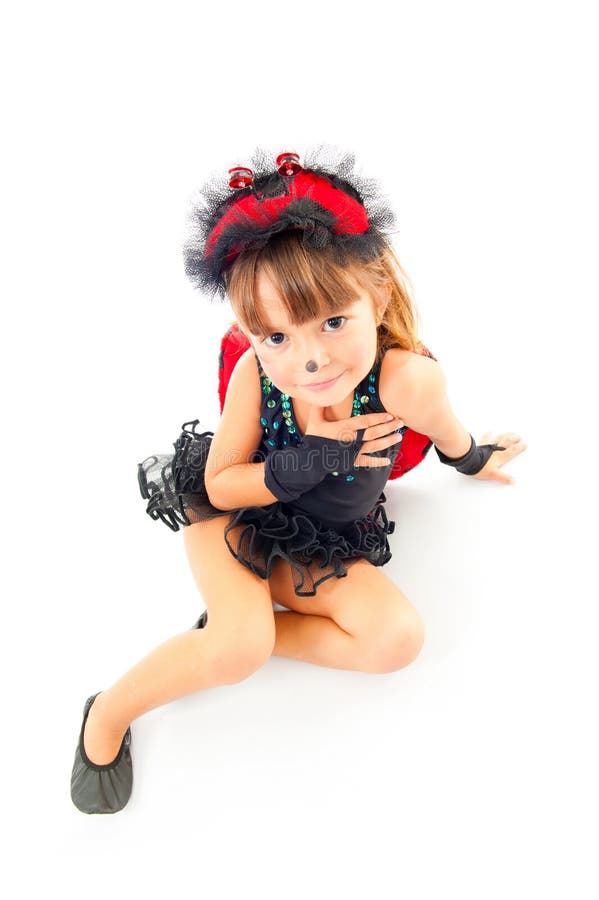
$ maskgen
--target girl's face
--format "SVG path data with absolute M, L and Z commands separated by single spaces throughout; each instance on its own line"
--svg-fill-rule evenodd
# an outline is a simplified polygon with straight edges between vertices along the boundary
M 368 292 L 360 291 L 357 300 L 350 300 L 347 305 L 334 314 L 328 314 L 298 326 L 292 325 L 272 283 L 265 274 L 259 273 L 257 285 L 263 316 L 269 327 L 268 336 L 248 334 L 248 336 L 266 374 L 280 391 L 313 405 L 328 407 L 342 402 L 368 373 L 375 361 L 377 349 L 377 314 L 381 319 L 386 304 L 374 301 Z M 313 390 L 309 386 L 332 379 L 337 380 L 320 390 Z M 306 363 L 311 360 L 318 365 L 312 373 L 306 369 Z

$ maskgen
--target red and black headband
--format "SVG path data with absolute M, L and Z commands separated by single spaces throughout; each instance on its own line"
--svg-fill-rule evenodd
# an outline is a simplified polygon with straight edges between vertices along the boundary
M 332 247 L 342 265 L 349 259 L 368 262 L 381 253 L 395 225 L 395 217 L 376 180 L 363 178 L 354 172 L 355 157 L 350 152 L 339 157 L 338 151 L 328 145 L 320 145 L 306 155 L 304 166 L 295 152 L 280 153 L 274 162 L 271 156 L 259 148 L 254 152 L 249 166 L 237 166 L 229 170 L 228 176 L 215 176 L 200 189 L 203 200 L 194 204 L 190 218 L 190 233 L 184 249 L 186 273 L 197 288 L 224 299 L 226 295 L 223 273 L 244 250 L 265 245 L 275 234 L 292 229 L 303 230 L 302 243 L 318 249 Z

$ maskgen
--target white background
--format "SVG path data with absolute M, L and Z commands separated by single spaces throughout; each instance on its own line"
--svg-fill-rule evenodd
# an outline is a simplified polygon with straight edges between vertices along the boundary
M 597 36 L 591 2 L 330 4 L 70 3 L 21 3 L 1 17 L 2 173 L 3 594 L 4 824 L 11 832 L 4 877 L 15 874 L 15 897 L 55 887 L 63 897 L 179 896 L 464 898 L 597 897 L 597 806 L 596 677 L 596 441 L 597 165 Z M 152 711 L 133 723 L 134 795 L 117 816 L 84 816 L 70 802 L 69 779 L 85 698 L 109 685 L 156 645 L 193 624 L 204 607 L 187 565 L 181 536 L 150 520 L 137 490 L 137 463 L 151 453 L 170 450 L 183 422 L 197 417 L 210 429 L 218 423 L 217 353 L 231 309 L 212 305 L 185 280 L 180 252 L 189 195 L 212 173 L 246 161 L 255 147 L 302 152 L 323 141 L 355 151 L 360 171 L 384 182 L 399 219 L 396 249 L 414 285 L 423 338 L 445 371 L 454 412 L 479 442 L 484 431 L 520 433 L 529 449 L 507 467 L 516 480 L 510 487 L 466 478 L 429 456 L 417 470 L 387 486 L 388 514 L 397 522 L 387 571 L 426 621 L 427 641 L 419 658 L 404 670 L 380 676 L 313 666 L 277 657 L 241 684 L 205 691 Z

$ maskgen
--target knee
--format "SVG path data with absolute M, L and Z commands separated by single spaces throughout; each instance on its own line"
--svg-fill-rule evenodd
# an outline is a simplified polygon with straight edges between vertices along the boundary
M 415 660 L 423 646 L 425 638 L 425 629 L 423 621 L 415 611 L 403 616 L 399 620 L 388 626 L 382 639 L 376 655 L 377 667 L 375 671 L 384 674 L 399 670 Z
M 221 681 L 230 684 L 236 683 L 249 677 L 259 669 L 271 656 L 274 649 L 276 633 L 273 616 L 271 622 L 267 617 L 251 615 L 248 617 L 225 626 L 225 631 L 219 627 L 218 621 L 213 622 L 217 664 Z

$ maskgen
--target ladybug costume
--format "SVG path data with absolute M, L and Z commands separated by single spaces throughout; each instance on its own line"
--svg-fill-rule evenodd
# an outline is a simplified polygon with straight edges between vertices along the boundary
M 224 539 L 233 557 L 263 579 L 269 578 L 276 559 L 284 558 L 291 567 L 297 596 L 315 596 L 318 586 L 329 578 L 347 576 L 347 564 L 361 557 L 380 567 L 392 557 L 387 538 L 396 525 L 386 517 L 382 488 L 388 479 L 397 479 L 420 463 L 433 445 L 428 437 L 403 426 L 401 443 L 372 454 L 390 458 L 392 467 L 355 467 L 324 472 L 321 481 L 299 494 L 281 491 L 282 499 L 268 505 L 222 510 L 213 506 L 205 488 L 204 473 L 213 432 L 196 430 L 200 419 L 184 423 L 173 453 L 152 455 L 138 464 L 138 484 L 148 514 L 174 530 L 216 516 L 230 517 L 224 528 Z M 322 145 L 302 164 L 296 152 L 279 153 L 273 170 L 272 158 L 258 148 L 249 166 L 236 166 L 209 181 L 201 190 L 204 199 L 192 209 L 190 234 L 185 246 L 185 270 L 192 283 L 203 292 L 222 300 L 226 299 L 225 271 L 245 249 L 264 246 L 273 235 L 291 229 L 302 230 L 302 243 L 317 250 L 327 247 L 341 265 L 356 261 L 366 263 L 380 255 L 394 230 L 395 218 L 376 182 L 356 175 L 352 153 L 336 160 L 326 145 Z M 301 453 L 313 436 L 302 436 L 294 417 L 293 398 L 280 392 L 264 372 L 256 354 L 262 399 L 260 415 L 263 436 L 251 462 L 265 462 L 265 479 L 271 492 L 273 460 L 289 453 Z M 222 337 L 219 358 L 219 397 L 221 414 L 231 373 L 250 343 L 234 322 Z M 379 353 L 372 369 L 355 389 L 352 415 L 384 411 L 377 389 L 382 359 Z M 480 469 L 497 444 L 477 448 L 473 438 L 470 451 L 458 460 L 449 460 L 435 447 L 440 460 L 469 475 Z M 436 359 L 422 344 L 420 353 Z

